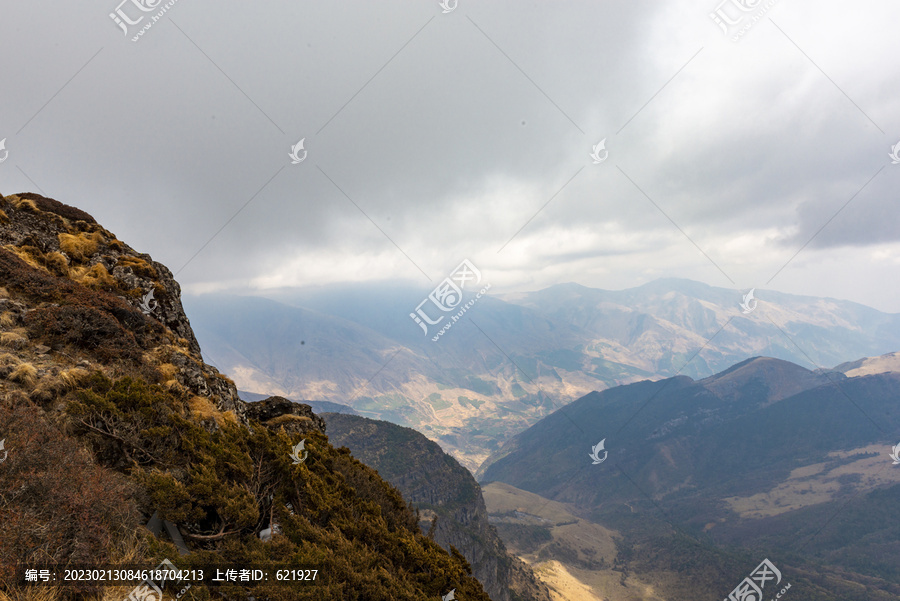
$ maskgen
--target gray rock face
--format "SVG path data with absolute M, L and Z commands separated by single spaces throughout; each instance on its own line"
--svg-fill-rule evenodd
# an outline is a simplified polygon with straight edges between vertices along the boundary
M 294 402 L 279 396 L 273 396 L 264 400 L 247 404 L 245 411 L 246 418 L 252 420 L 270 424 L 282 421 L 293 426 L 293 429 L 303 432 L 313 428 L 325 434 L 326 424 L 324 419 L 314 413 L 309 405 Z M 301 419 L 288 421 L 278 419 L 284 416 L 292 416 Z
M 549 591 L 534 575 L 528 566 L 508 553 L 496 530 L 490 523 L 480 487 L 471 474 L 436 444 L 414 430 L 386 422 L 347 414 L 325 413 L 324 417 L 329 429 L 329 440 L 333 446 L 346 446 L 356 458 L 377 470 L 382 477 L 396 487 L 407 501 L 412 503 L 420 512 L 420 527 L 445 549 L 456 548 L 471 564 L 474 576 L 480 581 L 493 601 L 550 601 Z

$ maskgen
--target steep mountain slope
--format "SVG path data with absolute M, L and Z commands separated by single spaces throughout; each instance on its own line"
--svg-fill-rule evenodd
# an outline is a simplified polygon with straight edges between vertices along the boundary
M 698 382 L 684 376 L 653 382 L 641 382 L 590 394 L 558 411 L 512 439 L 486 465 L 481 482 L 500 481 L 553 500 L 572 503 L 579 515 L 623 533 L 622 560 L 631 557 L 631 569 L 653 571 L 672 560 L 668 549 L 651 562 L 640 553 L 674 543 L 667 532 L 679 533 L 690 548 L 683 570 L 699 578 L 708 563 L 724 550 L 752 549 L 763 557 L 783 557 L 789 567 L 804 574 L 809 586 L 835 579 L 825 590 L 840 599 L 888 598 L 900 592 L 900 562 L 883 554 L 895 550 L 893 533 L 900 531 L 900 520 L 894 517 L 875 525 L 864 509 L 882 503 L 876 516 L 900 515 L 900 498 L 891 493 L 900 489 L 900 473 L 888 455 L 900 431 L 900 376 L 890 373 L 848 378 L 836 373 L 817 374 L 799 366 L 772 358 L 755 358 Z M 594 463 L 588 455 L 600 439 L 606 440 L 601 463 Z M 871 587 L 868 593 L 853 592 L 851 581 Z M 861 542 L 867 538 L 882 551 L 874 552 Z
M 473 566 L 473 574 L 483 585 L 494 601 L 512 601 L 519 600 L 550 601 L 547 592 L 540 587 L 529 568 L 516 558 L 509 555 L 493 527 L 488 523 L 487 514 L 479 486 L 470 473 L 436 444 L 414 430 L 382 421 L 341 414 L 322 414 L 328 426 L 330 443 L 335 446 L 346 446 L 356 458 L 377 470 L 380 475 L 393 485 L 419 510 L 422 529 L 445 549 L 457 548 Z
M 166 557 L 181 568 L 202 569 L 210 576 L 192 582 L 186 598 L 316 599 L 435 600 L 455 589 L 459 599 L 489 600 L 459 553 L 448 553 L 420 532 L 414 515 L 398 492 L 370 469 L 328 443 L 323 421 L 305 406 L 274 398 L 249 406 L 238 398 L 234 383 L 201 361 L 199 348 L 180 303 L 179 288 L 167 268 L 125 245 L 83 211 L 34 194 L 0 198 L 0 438 L 0 597 L 49 599 L 126 598 L 138 582 L 101 586 L 91 582 L 62 587 L 57 584 L 24 584 L 22 567 L 52 562 L 59 567 L 73 564 L 94 567 L 128 564 L 150 569 Z M 268 581 L 212 585 L 210 565 L 269 570 Z M 142 526 L 153 515 L 164 521 L 172 542 L 157 538 Z M 277 578 L 275 570 L 317 569 L 314 581 Z

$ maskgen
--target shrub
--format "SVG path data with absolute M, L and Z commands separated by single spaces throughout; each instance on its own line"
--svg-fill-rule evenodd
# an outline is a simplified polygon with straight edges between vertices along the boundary
M 67 345 L 89 351 L 101 361 L 108 363 L 118 359 L 135 360 L 139 359 L 138 344 L 134 333 L 125 329 L 116 317 L 96 307 L 84 306 L 61 306 L 35 309 L 26 315 L 25 322 L 32 337 L 43 341 L 50 346 Z
M 69 220 L 74 221 L 82 221 L 91 224 L 96 224 L 95 219 L 89 214 L 82 210 L 47 197 L 34 193 L 23 193 L 18 195 L 18 198 L 32 201 L 40 210 L 52 213 Z
M 16 563 L 71 562 L 94 565 L 105 563 L 121 551 L 122 529 L 132 532 L 138 525 L 138 514 L 132 501 L 134 487 L 122 476 L 96 465 L 78 440 L 64 435 L 43 411 L 27 401 L 20 400 L 13 408 L 10 403 L 0 404 L 0 432 L 5 432 L 7 457 L 0 470 L 0 488 L 3 500 L 0 510 L 3 534 L 0 538 L 0 582 L 10 579 Z
M 252 595 L 272 601 L 362 599 L 369 601 L 408 601 L 437 597 L 453 587 L 466 600 L 488 601 L 479 584 L 470 577 L 471 568 L 458 553 L 449 554 L 419 532 L 416 519 L 398 492 L 371 470 L 350 456 L 348 449 L 332 449 L 323 433 L 313 429 L 296 435 L 254 422 L 251 429 L 229 422 L 208 430 L 193 409 L 204 404 L 200 397 L 181 399 L 162 387 L 127 377 L 114 381 L 95 373 L 66 409 L 78 431 L 86 436 L 101 464 L 129 471 L 140 488 L 139 503 L 147 515 L 158 509 L 161 518 L 176 522 L 193 552 L 182 560 L 193 567 L 209 563 L 286 567 L 309 566 L 320 570 L 316 586 L 262 583 Z M 302 464 L 292 464 L 288 450 L 304 438 L 309 454 Z M 277 521 L 283 532 L 266 544 L 259 540 L 257 533 Z M 151 541 L 150 552 L 171 556 L 175 551 L 171 544 Z M 247 598 L 249 592 L 239 587 L 223 588 L 230 598 Z M 201 596 L 210 594 L 202 584 L 191 590 Z

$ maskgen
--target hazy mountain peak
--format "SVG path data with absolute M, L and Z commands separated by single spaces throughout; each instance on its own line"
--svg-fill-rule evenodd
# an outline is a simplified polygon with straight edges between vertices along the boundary
M 872 357 L 867 357 L 854 361 L 841 364 L 835 367 L 832 371 L 840 372 L 849 377 L 856 377 L 881 373 L 900 373 L 900 352 L 893 352 L 888 354 Z
M 754 357 L 739 363 L 717 374 L 699 381 L 707 389 L 719 395 L 730 395 L 754 383 L 762 385 L 766 388 L 765 398 L 768 403 L 786 398 L 802 391 L 828 382 L 827 378 L 803 367 L 787 361 L 770 357 Z

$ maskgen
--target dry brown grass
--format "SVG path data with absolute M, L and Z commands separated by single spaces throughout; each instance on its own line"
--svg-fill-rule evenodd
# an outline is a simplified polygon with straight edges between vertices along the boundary
M 59 375 L 59 379 L 66 388 L 70 390 L 81 386 L 90 377 L 91 372 L 85 369 L 76 367 L 63 370 Z
M 4 475 L 17 494 L 9 497 L 4 507 L 4 539 L 0 539 L 3 561 L 0 565 L 4 578 L 0 579 L 0 601 L 123 601 L 133 587 L 106 587 L 89 594 L 66 587 L 58 588 L 51 585 L 23 586 L 10 581 L 10 558 L 21 558 L 27 566 L 40 560 L 85 563 L 84 557 L 99 557 L 98 563 L 106 565 L 142 565 L 147 563 L 146 531 L 137 527 L 139 515 L 131 502 L 136 490 L 123 476 L 99 467 L 93 462 L 91 454 L 74 439 L 61 433 L 43 413 L 25 401 L 17 404 L 10 416 L 20 441 L 15 458 L 15 468 Z M 20 444 L 25 440 L 40 441 L 40 444 Z
M 37 378 L 37 369 L 31 363 L 23 362 L 18 365 L 10 374 L 7 379 L 21 384 L 28 387 L 32 387 L 35 385 Z
M 5 299 L 9 298 L 9 294 L 7 289 L 4 287 L 0 286 L 0 299 Z
M 139 257 L 129 256 L 123 256 L 118 259 L 117 266 L 120 266 L 130 268 L 135 275 L 146 278 L 157 280 L 158 276 L 155 268 L 145 260 Z
M 170 363 L 166 363 L 161 365 L 157 366 L 158 371 L 159 371 L 165 381 L 176 379 L 175 376 L 180 372 L 180 368 Z
M 13 327 L 17 322 L 17 318 L 16 314 L 10 311 L 5 311 L 2 313 L 0 313 L 0 327 L 9 328 Z
M 92 373 L 82 368 L 71 368 L 62 371 L 57 375 L 47 375 L 39 379 L 36 386 L 31 391 L 30 395 L 31 400 L 42 405 L 46 404 L 68 391 L 76 389 L 87 381 Z
M 12 195 L 4 198 L 10 202 L 13 207 L 20 210 L 25 210 L 33 212 L 38 212 L 39 210 L 36 205 L 35 202 L 29 199 L 23 199 L 16 195 Z
M 19 349 L 24 346 L 28 341 L 27 333 L 24 328 L 18 328 L 14 330 L 0 334 L 0 346 Z
M 27 264 L 32 267 L 46 273 L 50 271 L 40 263 L 40 262 L 28 249 L 15 246 L 10 244 L 3 246 L 4 249 L 10 251 Z
M 204 420 L 213 419 L 219 426 L 223 425 L 227 418 L 208 398 L 199 396 L 192 396 L 188 402 L 188 408 L 194 417 Z
M 54 399 L 65 387 L 61 380 L 51 375 L 47 375 L 39 380 L 34 388 L 30 391 L 29 398 L 34 402 L 43 405 L 45 405 Z
M 43 264 L 47 266 L 50 271 L 58 275 L 65 276 L 69 274 L 69 261 L 63 254 L 57 251 L 51 251 L 43 255 Z
M 0 601 L 59 601 L 66 598 L 63 589 L 58 586 L 43 586 L 17 587 L 12 587 L 9 594 L 0 590 Z
M 270 427 L 275 427 L 283 425 L 289 425 L 305 423 L 312 423 L 312 420 L 308 417 L 289 414 L 285 414 L 274 418 L 265 423 Z
M 113 278 L 102 264 L 98 263 L 89 267 L 85 266 L 73 268 L 70 273 L 71 279 L 83 285 L 94 288 L 112 288 L 116 287 L 117 281 Z
M 6 213 L 2 210 L 0 210 L 0 223 L 5 223 L 9 221 L 9 219 Z
M 58 237 L 61 250 L 77 261 L 85 261 L 97 252 L 99 244 L 106 241 L 100 232 L 88 232 L 76 234 L 60 233 Z
M 220 372 L 215 374 L 215 377 L 220 379 L 233 386 L 235 386 L 235 384 L 233 380 Z
M 19 247 L 7 244 L 4 248 L 11 251 L 30 266 L 52 275 L 65 276 L 69 275 L 69 263 L 65 256 L 55 250 L 48 253 L 44 253 L 34 246 L 23 246 Z
M 164 387 L 174 394 L 181 396 L 188 395 L 188 389 L 178 381 L 174 379 L 164 382 L 163 385 Z

